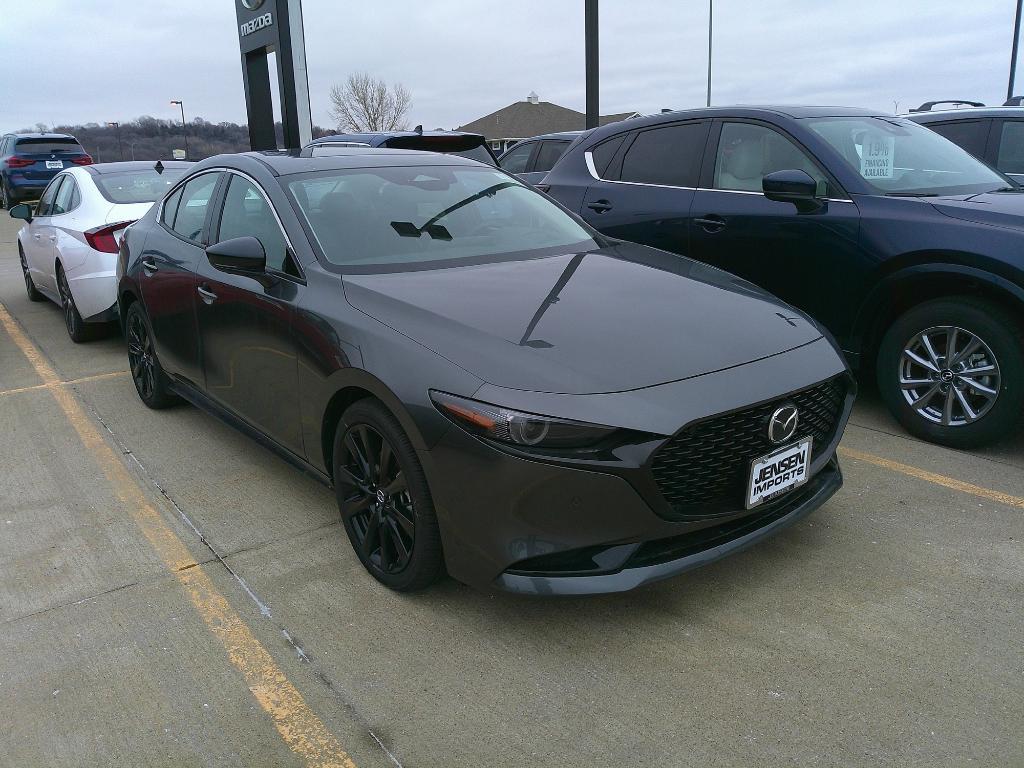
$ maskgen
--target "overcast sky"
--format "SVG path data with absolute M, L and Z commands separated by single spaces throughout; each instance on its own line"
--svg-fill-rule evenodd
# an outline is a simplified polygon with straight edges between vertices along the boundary
M 1010 0 L 715 0 L 713 104 L 744 103 L 842 104 L 903 111 L 929 99 L 964 98 L 1000 105 L 1005 96 L 1015 3 Z M 170 99 L 184 99 L 187 118 L 246 122 L 233 0 L 5 0 L 0 22 L 4 75 L 0 81 L 0 132 L 29 126 L 129 120 L 144 115 L 178 118 Z M 303 0 L 313 122 L 330 126 L 328 89 L 355 69 L 405 84 L 414 98 L 409 122 L 427 127 L 456 127 L 537 91 L 541 98 L 583 111 L 585 100 L 583 64 L 583 0 L 516 0 L 500 3 L 471 0 L 381 0 L 351 4 L 343 0 Z M 702 106 L 705 99 L 707 42 L 707 0 L 601 0 L 601 112 L 605 113 Z

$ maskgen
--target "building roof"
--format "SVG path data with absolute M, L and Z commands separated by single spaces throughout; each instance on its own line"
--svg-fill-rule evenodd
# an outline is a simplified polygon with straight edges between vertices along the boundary
M 584 130 L 586 118 L 584 113 L 549 102 L 528 100 L 514 103 L 485 116 L 461 126 L 456 130 L 478 133 L 492 140 L 510 138 L 521 139 L 547 133 Z M 600 116 L 599 121 L 601 126 L 635 116 L 637 112 L 628 112 Z

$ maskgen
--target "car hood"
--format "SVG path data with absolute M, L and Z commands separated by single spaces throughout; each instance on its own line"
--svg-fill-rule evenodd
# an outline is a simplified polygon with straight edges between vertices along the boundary
M 992 192 L 968 196 L 946 197 L 927 200 L 931 205 L 944 215 L 961 220 L 1005 227 L 1024 228 L 1024 192 Z
M 345 296 L 353 306 L 439 354 L 488 383 L 507 388 L 550 393 L 579 394 L 626 391 L 697 376 L 748 363 L 807 344 L 821 337 L 820 331 L 806 317 L 743 280 L 691 260 L 641 246 L 622 244 L 603 249 L 438 269 L 344 276 Z

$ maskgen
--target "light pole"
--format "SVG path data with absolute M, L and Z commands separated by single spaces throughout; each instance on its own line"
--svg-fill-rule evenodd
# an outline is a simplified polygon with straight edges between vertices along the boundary
M 118 143 L 120 160 L 123 161 L 123 149 L 121 141 L 120 128 L 119 122 L 108 122 L 107 126 L 111 127 L 115 127 L 116 131 L 117 139 Z
M 170 104 L 179 106 L 181 110 L 181 117 L 183 129 L 184 143 L 185 159 L 188 160 L 188 151 L 187 130 L 183 107 L 183 102 L 179 100 L 171 100 Z
M 1007 103 L 1013 98 L 1013 96 L 1016 66 L 1018 54 L 1018 50 L 1022 10 L 1022 0 L 1017 0 L 1014 30 L 1014 36 L 1012 46 L 1010 67 L 1007 94 Z
M 585 0 L 585 68 L 586 102 L 585 127 L 589 129 L 598 127 L 599 123 L 599 51 L 598 42 L 599 34 L 598 11 L 598 0 Z
M 134 151 L 134 146 L 136 142 L 132 141 L 134 142 L 130 142 L 130 150 L 131 158 L 134 162 L 135 158 Z
M 712 70 L 712 39 L 713 17 L 713 0 L 709 0 L 708 40 L 707 80 L 706 104 L 707 108 L 711 106 Z

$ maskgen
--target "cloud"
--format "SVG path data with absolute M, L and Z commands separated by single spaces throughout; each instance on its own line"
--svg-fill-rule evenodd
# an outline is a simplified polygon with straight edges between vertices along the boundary
M 1004 97 L 1013 24 L 1013 3 L 965 3 L 961 0 L 860 0 L 855 4 L 830 0 L 715 0 L 713 103 L 829 103 L 903 110 L 933 98 L 966 98 L 1001 104 Z M 173 4 L 122 0 L 54 0 L 5 10 L 0 39 L 7 69 L 0 91 L 0 131 L 32 125 L 132 119 L 143 114 L 174 118 L 169 99 L 184 99 L 187 117 L 244 122 L 245 110 L 233 7 L 222 0 L 181 0 Z M 503 7 L 477 0 L 396 0 L 368 4 L 331 0 L 303 0 L 314 123 L 328 125 L 328 87 L 356 69 L 405 84 L 413 94 L 412 122 L 435 128 L 460 125 L 536 91 L 544 99 L 582 110 L 585 98 L 583 75 L 583 3 L 564 0 L 523 0 Z M 704 105 L 706 81 L 707 5 L 679 0 L 601 0 L 601 111 L 644 111 Z

